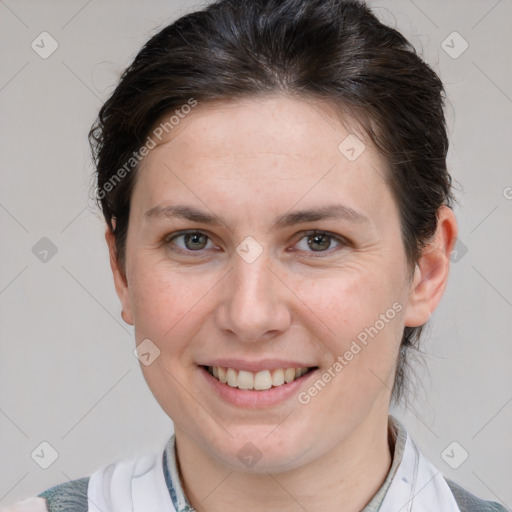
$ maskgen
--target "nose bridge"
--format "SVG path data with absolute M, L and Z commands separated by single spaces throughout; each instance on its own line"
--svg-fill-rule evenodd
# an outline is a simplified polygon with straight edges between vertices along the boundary
M 248 252 L 243 253 L 243 242 L 233 256 L 233 266 L 228 280 L 226 297 L 224 302 L 221 306 L 220 325 L 222 329 L 231 331 L 239 341 L 257 341 L 266 338 L 286 329 L 289 318 L 282 296 L 281 284 L 270 269 L 271 263 L 268 250 L 264 250 L 254 259 L 247 257 Z M 254 250 L 254 246 L 249 251 Z

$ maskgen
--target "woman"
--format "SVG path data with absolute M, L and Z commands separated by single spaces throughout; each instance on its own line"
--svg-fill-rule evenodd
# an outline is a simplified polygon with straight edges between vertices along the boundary
M 298 510 L 317 511 L 471 511 L 504 510 L 499 504 L 480 500 L 446 478 L 421 454 L 401 424 L 388 413 L 391 400 L 404 394 L 407 356 L 444 292 L 457 231 L 450 178 L 445 164 L 448 145 L 443 109 L 444 93 L 440 79 L 397 31 L 381 24 L 362 2 L 336 0 L 221 0 L 166 27 L 144 46 L 103 108 L 90 136 L 97 167 L 97 196 L 104 215 L 111 266 L 124 320 L 135 327 L 137 350 L 144 376 L 157 401 L 174 422 L 175 431 L 162 453 L 114 463 L 88 477 L 59 485 L 14 506 L 11 510 L 166 511 Z

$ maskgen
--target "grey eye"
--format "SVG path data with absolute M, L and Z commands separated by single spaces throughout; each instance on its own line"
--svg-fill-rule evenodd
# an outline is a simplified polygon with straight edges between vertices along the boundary
M 305 235 L 299 242 L 298 247 L 300 250 L 304 250 L 306 252 L 325 252 L 330 249 L 333 241 L 336 241 L 341 246 L 341 242 L 335 237 L 326 233 L 320 232 L 314 232 Z M 306 244 L 301 242 L 306 239 Z M 300 244 L 302 243 L 302 247 Z
M 171 238 L 167 239 L 167 244 L 177 246 L 179 250 L 187 252 L 199 251 L 207 248 L 207 244 L 210 240 L 208 236 L 200 232 L 190 232 L 176 235 Z M 183 244 L 177 243 L 175 241 L 179 239 L 183 239 Z

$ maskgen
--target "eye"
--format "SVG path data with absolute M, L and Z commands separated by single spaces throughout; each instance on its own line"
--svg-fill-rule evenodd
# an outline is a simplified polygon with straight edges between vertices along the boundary
M 314 230 L 304 234 L 304 235 L 299 241 L 298 245 L 300 250 L 307 252 L 327 253 L 337 252 L 335 251 L 330 251 L 333 239 L 337 242 L 340 248 L 349 244 L 340 237 L 324 231 Z M 302 247 L 300 247 L 302 240 L 306 240 L 306 243 L 302 243 Z
M 200 231 L 194 231 L 190 231 L 172 234 L 165 237 L 164 242 L 167 247 L 172 251 L 179 254 L 190 255 L 195 252 L 199 253 L 206 249 L 213 249 L 217 247 L 211 240 L 209 236 Z M 324 231 L 316 230 L 303 233 L 302 237 L 296 245 L 300 250 L 305 252 L 324 253 L 331 254 L 337 250 L 330 250 L 334 239 L 338 245 L 338 251 L 343 247 L 349 245 L 348 241 L 339 236 Z M 181 244 L 177 242 L 181 240 Z M 303 240 L 307 241 L 304 244 Z
M 204 249 L 215 247 L 207 235 L 199 231 L 189 231 L 171 235 L 165 238 L 165 244 L 173 251 L 182 254 L 201 251 Z M 176 240 L 183 239 L 183 245 L 177 244 Z M 211 246 L 207 248 L 208 242 L 210 240 Z

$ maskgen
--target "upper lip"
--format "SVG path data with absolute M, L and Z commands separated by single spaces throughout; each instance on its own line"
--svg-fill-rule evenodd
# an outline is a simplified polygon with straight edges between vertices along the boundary
M 302 368 L 306 367 L 308 368 L 315 367 L 316 365 L 307 363 L 289 360 L 270 359 L 256 360 L 252 361 L 239 359 L 233 359 L 217 359 L 204 362 L 199 365 L 204 366 L 231 368 L 238 370 L 256 372 L 265 370 L 294 368 Z

